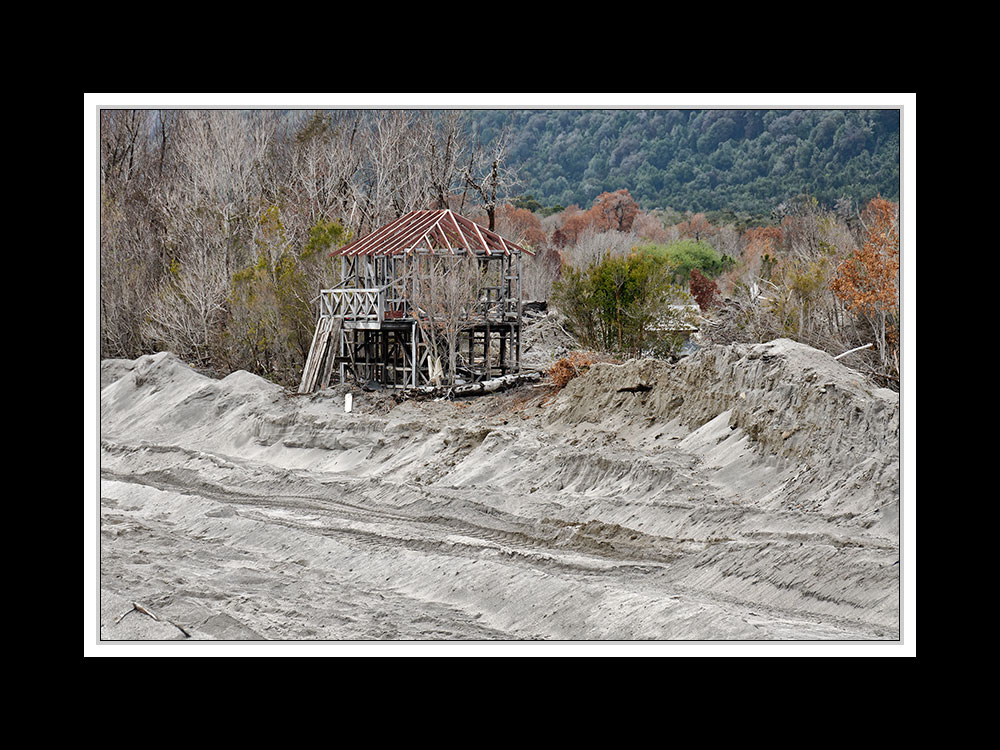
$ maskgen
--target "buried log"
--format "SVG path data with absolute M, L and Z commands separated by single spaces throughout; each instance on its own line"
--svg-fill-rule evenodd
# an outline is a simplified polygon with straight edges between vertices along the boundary
M 536 381 L 541 378 L 541 373 L 537 372 L 527 372 L 523 373 L 511 374 L 489 380 L 459 385 L 454 387 L 453 392 L 456 395 L 462 395 L 474 393 L 483 393 L 494 392 L 498 390 L 524 382 L 531 382 Z
M 460 384 L 455 386 L 424 386 L 416 388 L 409 388 L 404 391 L 408 395 L 437 396 L 449 397 L 489 393 L 494 392 L 523 383 L 534 382 L 541 379 L 542 373 L 535 371 L 526 371 L 520 373 L 510 374 L 484 381 Z
M 647 392 L 652 390 L 653 386 L 641 382 L 634 385 L 621 387 L 616 391 L 620 393 L 625 392 L 635 393 L 640 392 Z

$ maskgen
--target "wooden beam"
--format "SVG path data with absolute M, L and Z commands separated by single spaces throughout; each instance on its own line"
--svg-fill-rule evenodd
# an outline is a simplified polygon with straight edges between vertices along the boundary
M 363 250 L 377 240 L 391 233 L 399 225 L 412 219 L 418 211 L 412 211 L 404 215 L 369 234 L 342 248 L 336 252 L 346 255 L 355 255 L 362 254 Z

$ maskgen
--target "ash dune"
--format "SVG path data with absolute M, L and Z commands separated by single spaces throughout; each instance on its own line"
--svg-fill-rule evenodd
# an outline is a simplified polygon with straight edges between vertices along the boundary
M 765 344 L 706 348 L 674 364 L 651 360 L 597 365 L 558 393 L 532 386 L 464 401 L 401 400 L 355 391 L 353 413 L 343 413 L 344 385 L 305 398 L 242 371 L 221 379 L 206 378 L 169 353 L 101 363 L 100 637 L 105 640 L 753 640 L 895 640 L 899 639 L 899 394 L 875 388 L 824 352 L 783 339 Z

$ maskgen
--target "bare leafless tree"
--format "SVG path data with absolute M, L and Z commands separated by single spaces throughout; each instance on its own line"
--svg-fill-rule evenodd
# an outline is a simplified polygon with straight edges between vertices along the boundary
M 505 128 L 491 144 L 483 144 L 477 141 L 471 150 L 468 163 L 462 170 L 462 175 L 466 189 L 472 191 L 479 197 L 481 206 L 488 216 L 488 227 L 491 231 L 495 229 L 497 207 L 505 200 L 507 191 L 516 183 L 516 172 L 509 164 L 507 159 L 510 142 L 510 132 Z M 463 205 L 466 198 L 463 192 Z
M 450 385 L 455 385 L 458 365 L 458 342 L 461 333 L 475 317 L 479 296 L 481 275 L 478 261 L 470 254 L 455 255 L 428 254 L 415 256 L 415 277 L 405 292 L 432 361 L 431 372 L 444 370 L 440 365 L 443 353 L 447 352 L 448 360 L 447 378 Z
M 182 356 L 194 359 L 203 365 L 209 364 L 215 354 L 229 281 L 223 257 L 205 249 L 190 255 L 184 265 L 176 264 L 167 282 L 162 285 L 150 308 L 143 332 L 146 337 L 160 344 L 159 348 L 169 349 Z
M 153 167 L 153 150 L 150 136 L 154 127 L 151 113 L 144 110 L 103 110 L 100 117 L 100 315 L 102 356 L 134 357 L 143 352 L 142 324 L 150 294 L 163 270 L 162 258 L 154 236 L 152 214 L 150 210 L 151 174 Z
M 449 207 L 449 198 L 460 181 L 461 174 L 459 166 L 462 163 L 467 146 L 465 142 L 463 113 L 459 111 L 449 111 L 436 118 L 431 118 L 425 123 L 424 144 L 423 150 L 427 163 L 428 180 L 430 196 L 434 207 L 441 209 Z
M 608 256 L 617 257 L 622 257 L 626 255 L 641 242 L 639 236 L 632 232 L 606 231 L 597 231 L 588 227 L 581 232 L 575 243 L 562 249 L 567 263 L 578 268 L 584 268 Z

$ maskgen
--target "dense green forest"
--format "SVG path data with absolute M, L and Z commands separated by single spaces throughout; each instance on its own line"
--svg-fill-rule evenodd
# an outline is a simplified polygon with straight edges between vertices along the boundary
M 590 205 L 599 194 L 626 188 L 644 209 L 667 208 L 693 212 L 726 211 L 764 218 L 780 204 L 807 194 L 832 207 L 842 197 L 862 206 L 878 194 L 894 202 L 899 200 L 900 129 L 899 110 L 712 110 L 480 110 L 469 113 L 471 127 L 485 143 L 494 140 L 506 127 L 509 131 L 509 163 L 517 170 L 520 189 L 545 206 Z

